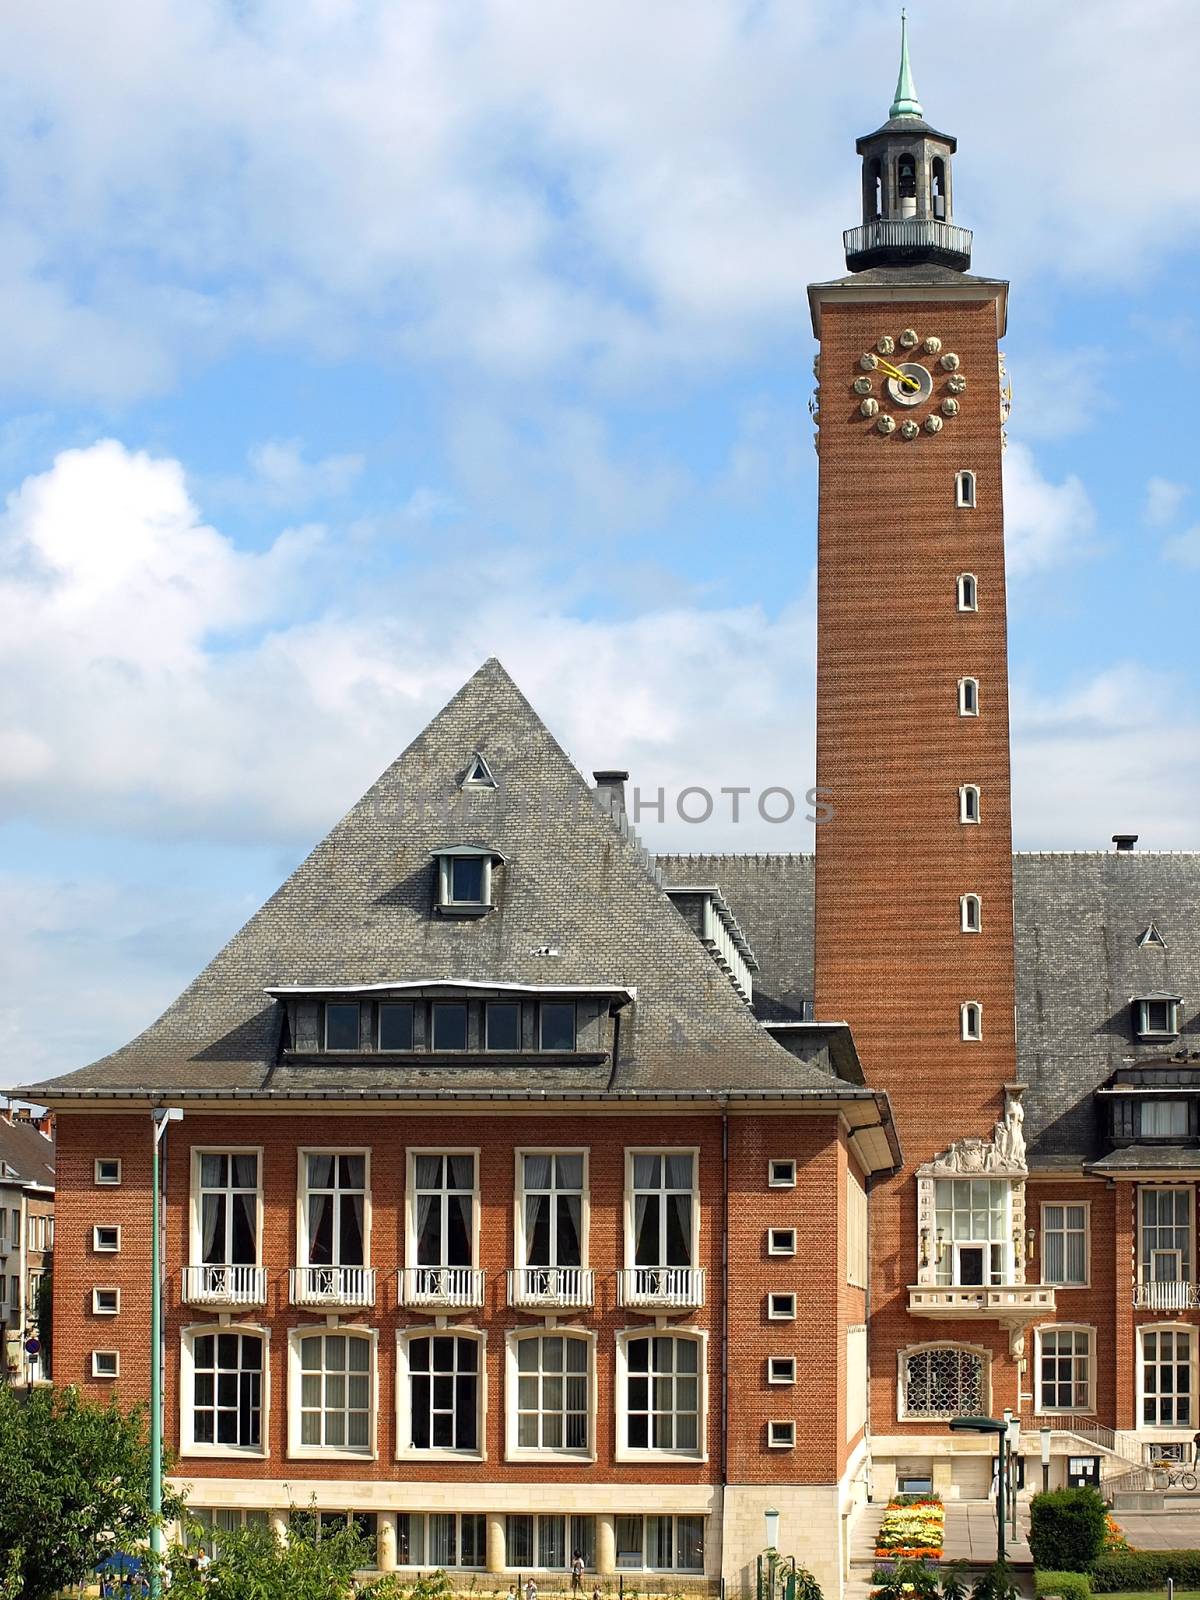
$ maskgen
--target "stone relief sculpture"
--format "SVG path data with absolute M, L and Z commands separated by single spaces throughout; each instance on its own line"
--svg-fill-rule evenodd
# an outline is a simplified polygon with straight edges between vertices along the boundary
M 874 397 L 870 397 L 863 400 L 860 405 L 860 412 L 862 416 L 868 418 L 875 417 L 879 412 L 879 403 Z
M 959 356 L 953 352 L 949 352 L 941 356 L 940 364 L 945 371 L 950 372 L 954 372 L 958 370 L 961 364 Z
M 859 359 L 859 364 L 861 369 L 866 372 L 870 372 L 876 369 L 878 365 L 878 361 L 876 355 L 872 352 L 868 351 L 863 353 Z
M 919 432 L 919 426 L 912 418 L 908 418 L 900 425 L 900 431 L 902 435 L 906 440 L 910 440 L 918 436 Z
M 938 354 L 942 348 L 942 340 L 936 336 L 928 336 L 924 342 L 924 348 L 930 354 Z
M 944 399 L 941 404 L 941 409 L 943 414 L 948 417 L 952 417 L 957 415 L 959 410 L 959 402 L 951 396 Z
M 925 428 L 927 432 L 934 434 L 942 430 L 943 424 L 943 419 L 935 413 L 928 416 L 925 421 Z
M 883 414 L 878 417 L 876 424 L 879 433 L 887 435 L 894 431 L 896 427 L 896 423 L 894 418 L 887 414 Z
M 869 377 L 863 376 L 855 380 L 853 386 L 855 392 L 861 395 L 866 395 L 871 393 L 872 389 L 872 381 Z
M 951 393 L 956 394 L 964 393 L 967 386 L 967 381 L 964 375 L 960 373 L 955 373 L 948 381 L 947 386 Z
M 889 355 L 893 353 L 895 349 L 895 340 L 889 335 L 882 335 L 877 342 L 877 349 L 880 354 L 885 355 Z
M 902 347 L 910 349 L 916 346 L 919 341 L 919 337 L 915 329 L 907 328 L 902 331 L 899 341 Z

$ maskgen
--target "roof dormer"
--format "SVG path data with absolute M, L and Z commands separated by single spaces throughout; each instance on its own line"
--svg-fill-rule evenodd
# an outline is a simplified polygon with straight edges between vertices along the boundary
M 464 916 L 484 915 L 493 908 L 493 865 L 505 861 L 502 853 L 489 846 L 473 844 L 439 846 L 433 853 L 437 868 L 435 910 L 441 915 Z

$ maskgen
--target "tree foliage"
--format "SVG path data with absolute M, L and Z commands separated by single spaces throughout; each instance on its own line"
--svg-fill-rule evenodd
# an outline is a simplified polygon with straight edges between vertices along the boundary
M 0 1600 L 45 1600 L 88 1576 L 100 1560 L 115 1550 L 133 1551 L 150 1535 L 149 1452 L 144 1407 L 124 1412 L 115 1400 L 104 1406 L 86 1402 L 75 1388 L 39 1387 L 23 1396 L 0 1384 Z M 167 1496 L 165 1515 L 176 1515 L 178 1503 Z
M 319 1530 L 315 1518 L 305 1513 L 292 1513 L 286 1542 L 281 1542 L 268 1527 L 254 1526 L 220 1532 L 216 1554 L 204 1575 L 195 1570 L 189 1552 L 181 1547 L 171 1552 L 171 1600 L 344 1600 L 353 1592 L 351 1582 L 354 1572 L 375 1565 L 375 1544 L 351 1527 Z M 401 1600 L 407 1592 L 396 1577 L 385 1577 L 358 1588 L 357 1595 L 374 1600 Z M 433 1576 L 440 1581 L 412 1600 L 436 1600 L 450 1591 L 444 1573 Z

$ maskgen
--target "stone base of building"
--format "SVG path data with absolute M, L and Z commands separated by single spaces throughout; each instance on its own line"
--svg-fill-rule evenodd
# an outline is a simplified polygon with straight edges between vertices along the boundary
M 764 1513 L 769 1509 L 779 1512 L 779 1545 L 781 1554 L 813 1572 L 827 1600 L 839 1600 L 844 1593 L 849 1561 L 851 1518 L 867 1499 L 867 1454 L 865 1444 L 858 1446 L 840 1482 L 823 1485 L 785 1484 L 729 1486 L 725 1489 L 721 1541 L 721 1573 L 725 1581 L 727 1600 L 752 1600 L 756 1592 L 757 1562 L 765 1547 Z

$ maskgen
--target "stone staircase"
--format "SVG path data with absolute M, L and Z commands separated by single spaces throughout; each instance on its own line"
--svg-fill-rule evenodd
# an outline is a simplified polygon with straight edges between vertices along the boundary
M 845 1588 L 845 1600 L 867 1600 L 872 1588 L 871 1575 L 875 1565 L 875 1544 L 885 1509 L 883 1505 L 868 1503 L 857 1512 L 851 1523 L 850 1536 L 849 1571 Z

